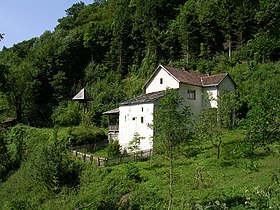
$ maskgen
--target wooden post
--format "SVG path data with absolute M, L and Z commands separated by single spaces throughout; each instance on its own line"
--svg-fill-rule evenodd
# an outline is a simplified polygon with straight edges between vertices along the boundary
M 100 161 L 98 156 L 97 159 L 97 166 L 100 166 Z
M 86 160 L 86 155 L 87 154 L 83 153 L 83 157 L 84 163 Z

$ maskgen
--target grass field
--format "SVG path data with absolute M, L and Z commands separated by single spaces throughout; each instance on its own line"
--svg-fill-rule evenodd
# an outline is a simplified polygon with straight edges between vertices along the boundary
M 51 188 L 47 185 L 42 184 L 42 179 L 36 179 L 38 175 L 33 166 L 39 162 L 27 154 L 19 169 L 13 172 L 6 181 L 0 184 L 0 209 L 72 209 L 80 207 L 82 209 L 167 209 L 168 201 L 168 172 L 169 168 L 168 161 L 164 156 L 155 155 L 147 161 L 139 162 L 134 162 L 98 168 L 93 164 L 84 162 L 69 156 L 65 164 L 61 168 L 56 168 L 60 174 L 64 170 L 69 171 L 63 177 L 69 177 L 69 173 L 75 166 L 78 171 L 77 183 L 73 185 L 59 183 Z M 209 143 L 199 145 L 183 146 L 177 151 L 174 163 L 173 202 L 173 209 L 276 209 L 280 209 L 280 156 L 278 144 L 269 145 L 270 151 L 260 148 L 252 156 L 244 155 L 244 146 L 245 130 L 233 130 L 223 132 L 220 159 L 217 159 L 217 149 Z M 30 150 L 30 154 L 37 154 L 37 148 L 48 147 L 49 135 L 53 135 L 52 129 L 44 129 L 26 128 L 26 146 Z M 67 132 L 58 130 L 58 136 L 67 141 Z M 57 181 L 55 177 L 50 177 L 50 183 L 55 184 Z M 99 154 L 105 154 L 103 149 Z

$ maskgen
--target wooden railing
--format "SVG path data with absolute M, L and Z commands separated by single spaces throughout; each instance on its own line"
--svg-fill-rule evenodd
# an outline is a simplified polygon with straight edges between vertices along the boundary
M 109 125 L 108 129 L 110 130 L 108 131 L 113 131 L 114 132 L 119 131 L 119 125 Z
M 122 154 L 118 156 L 107 158 L 100 157 L 96 157 L 92 155 L 77 151 L 78 150 L 73 150 L 72 153 L 77 157 L 85 161 L 96 162 L 94 163 L 98 166 L 107 166 L 124 163 L 131 162 L 133 162 L 145 160 L 151 156 L 152 156 L 152 150 L 148 150 L 140 151 L 136 152 L 136 153 Z

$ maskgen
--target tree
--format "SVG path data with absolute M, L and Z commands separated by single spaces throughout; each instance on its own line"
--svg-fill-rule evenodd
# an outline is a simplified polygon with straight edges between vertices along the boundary
M 136 160 L 136 156 L 137 152 L 140 148 L 141 139 L 144 139 L 144 137 L 141 137 L 139 133 L 137 132 L 133 134 L 135 135 L 134 136 L 132 140 L 130 142 L 129 140 L 129 145 L 128 149 L 134 153 L 134 160 Z
M 218 119 L 220 124 L 222 128 L 229 129 L 233 129 L 236 124 L 236 110 L 237 110 L 239 105 L 238 102 L 236 93 L 229 91 L 225 91 L 220 94 L 218 101 Z
M 7 89 L 8 87 L 7 93 L 9 93 L 9 100 L 16 113 L 17 121 L 19 122 L 28 121 L 29 116 L 32 116 L 33 111 L 35 111 L 36 106 L 34 106 L 35 101 L 34 99 L 36 95 L 35 93 L 37 90 L 39 84 L 37 80 L 35 79 L 37 72 L 32 69 L 29 62 L 21 62 L 20 66 L 16 66 L 10 70 L 8 76 Z
M 173 162 L 175 155 L 175 151 L 180 143 L 189 141 L 191 137 L 191 116 L 190 111 L 188 107 L 182 107 L 182 99 L 178 92 L 174 90 L 167 90 L 165 97 L 161 100 L 155 112 L 153 124 L 154 132 L 154 140 L 153 138 L 155 152 L 163 154 L 168 158 L 169 162 L 169 200 L 168 209 L 172 209 L 173 195 Z
M 222 140 L 221 138 L 222 134 L 222 129 L 221 124 L 219 119 L 218 121 L 218 116 L 217 109 L 213 109 L 212 108 L 205 110 L 199 115 L 197 120 L 195 124 L 195 131 L 196 137 L 200 144 L 210 141 L 212 144 L 217 150 L 217 159 L 220 159 L 220 155 Z
M 182 52 L 184 63 L 188 66 L 195 52 L 197 52 L 199 48 L 199 41 L 198 41 L 200 37 L 199 29 L 199 25 L 197 21 L 197 16 L 198 16 L 196 12 L 195 2 L 192 0 L 191 1 L 187 1 L 184 6 L 180 7 L 180 12 L 176 19 L 172 24 L 171 27 L 173 32 L 174 31 L 178 34 L 178 38 L 182 48 Z
M 248 118 L 246 122 L 247 128 L 246 144 L 248 145 L 248 152 L 252 153 L 258 148 L 264 148 L 269 151 L 269 144 L 279 140 L 280 136 L 280 89 L 279 80 L 280 72 L 279 68 L 280 62 L 276 63 L 271 63 L 259 65 L 254 69 L 255 71 L 252 76 L 252 78 L 248 82 L 248 95 L 252 97 L 249 98 L 249 107 Z

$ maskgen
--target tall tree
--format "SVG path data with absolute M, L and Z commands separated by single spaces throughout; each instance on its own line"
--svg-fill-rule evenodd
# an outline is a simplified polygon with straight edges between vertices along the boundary
M 173 168 L 173 163 L 175 156 L 175 152 L 178 147 L 180 143 L 189 141 L 191 137 L 191 117 L 189 108 L 185 107 L 182 107 L 182 99 L 178 92 L 174 90 L 167 90 L 166 94 L 159 104 L 155 112 L 153 124 L 154 132 L 154 140 L 153 138 L 155 152 L 163 154 L 168 158 L 169 162 L 169 198 L 168 209 L 172 209 L 173 197 L 173 183 L 174 179 Z M 164 118 L 166 120 L 161 120 Z
M 129 6 L 130 0 L 116 0 L 118 1 L 114 1 L 115 7 L 115 12 L 113 26 L 113 35 L 110 53 L 111 55 L 115 54 L 112 59 L 115 60 L 116 66 L 117 64 L 116 69 L 125 77 L 128 72 L 128 65 L 131 64 L 131 60 L 129 54 L 129 46 L 132 45 L 130 35 L 132 27 L 131 18 L 131 12 Z

